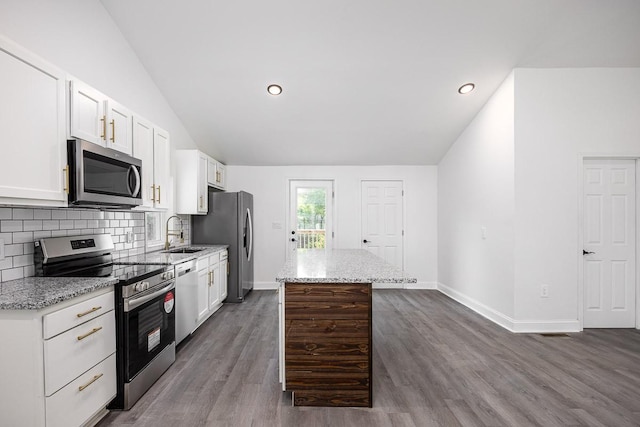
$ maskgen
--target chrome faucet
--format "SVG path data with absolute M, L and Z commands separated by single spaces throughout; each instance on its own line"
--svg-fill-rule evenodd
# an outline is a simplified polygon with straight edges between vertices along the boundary
M 166 223 L 165 238 L 165 243 L 164 247 L 167 251 L 170 247 L 169 236 L 171 235 L 176 236 L 180 236 L 182 240 L 183 238 L 182 220 L 179 216 L 175 215 L 173 215 L 168 218 Z M 172 218 L 176 218 L 180 220 L 180 231 L 178 232 L 175 230 L 169 230 L 169 223 Z

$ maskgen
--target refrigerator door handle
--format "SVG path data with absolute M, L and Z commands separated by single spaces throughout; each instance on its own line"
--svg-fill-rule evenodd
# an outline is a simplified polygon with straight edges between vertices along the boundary
M 249 234 L 249 241 L 247 253 L 248 259 L 248 261 L 251 261 L 252 251 L 253 236 L 252 223 L 252 219 L 250 210 L 247 207 L 247 219 L 249 231 L 248 236 Z

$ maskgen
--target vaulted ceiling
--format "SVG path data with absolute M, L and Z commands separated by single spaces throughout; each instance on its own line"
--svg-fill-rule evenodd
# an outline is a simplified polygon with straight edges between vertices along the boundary
M 101 0 L 200 149 L 230 165 L 377 165 L 436 164 L 507 75 L 515 67 L 640 67 L 640 0 L 271 0 L 135 0 Z M 456 90 L 465 82 L 474 82 L 477 90 L 462 96 Z M 281 96 L 268 95 L 267 86 L 274 82 L 284 87 Z

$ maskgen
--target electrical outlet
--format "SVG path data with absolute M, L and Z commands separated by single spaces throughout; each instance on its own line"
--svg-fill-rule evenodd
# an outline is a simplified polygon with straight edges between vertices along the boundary
M 542 284 L 541 286 L 540 293 L 540 297 L 545 298 L 549 297 L 549 285 L 545 284 Z

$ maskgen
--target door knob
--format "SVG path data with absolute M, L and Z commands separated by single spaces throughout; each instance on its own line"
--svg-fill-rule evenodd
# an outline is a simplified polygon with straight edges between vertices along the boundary
M 295 235 L 296 232 L 295 231 L 291 231 L 291 234 L 294 235 Z
M 296 239 L 294 238 L 289 239 L 293 242 L 296 242 Z
M 363 243 L 369 243 L 369 241 L 365 239 L 364 238 Z
M 583 249 L 583 255 L 595 254 L 595 252 L 587 251 Z

